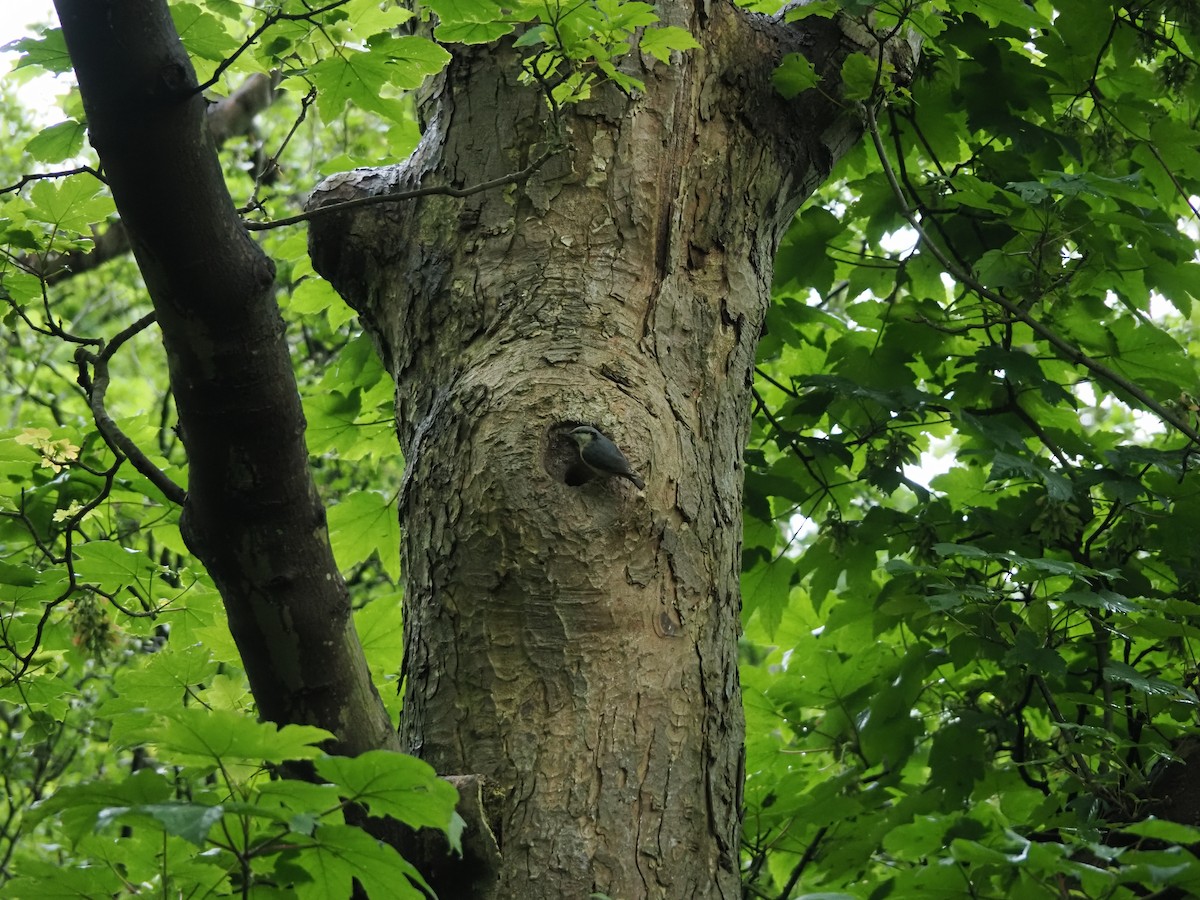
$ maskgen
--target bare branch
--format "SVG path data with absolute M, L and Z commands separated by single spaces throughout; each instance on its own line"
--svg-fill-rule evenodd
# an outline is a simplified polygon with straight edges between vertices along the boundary
M 153 312 L 144 316 L 116 335 L 97 355 L 80 346 L 74 357 L 80 368 L 79 382 L 86 390 L 94 421 L 104 440 L 119 460 L 126 459 L 172 502 L 182 505 L 187 495 L 185 490 L 174 482 L 152 463 L 143 451 L 118 426 L 106 410 L 104 400 L 109 381 L 108 362 L 116 351 L 128 340 L 145 329 L 157 319 Z M 86 369 L 90 363 L 93 375 L 88 376 Z
M 18 190 L 28 183 L 39 180 L 61 178 L 76 174 L 91 174 L 101 182 L 105 182 L 103 175 L 97 170 L 89 166 L 81 166 L 72 169 L 52 172 L 28 174 L 24 175 L 16 182 L 0 189 L 0 194 L 10 193 Z
M 251 231 L 261 231 L 296 224 L 314 219 L 319 216 L 382 203 L 398 202 L 427 196 L 442 195 L 460 198 L 494 188 L 524 182 L 553 155 L 555 149 L 547 149 L 523 169 L 483 182 L 463 188 L 457 188 L 451 185 L 436 185 L 408 191 L 364 197 L 322 206 L 294 216 L 267 222 L 245 222 L 245 227 Z

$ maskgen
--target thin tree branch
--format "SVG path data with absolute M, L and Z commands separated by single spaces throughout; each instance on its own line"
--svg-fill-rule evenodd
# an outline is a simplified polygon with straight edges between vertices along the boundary
M 127 341 L 156 321 L 156 314 L 151 312 L 121 331 L 96 355 L 81 347 L 76 352 L 75 356 L 80 369 L 79 383 L 87 390 L 89 405 L 96 425 L 106 443 L 120 460 L 125 458 L 172 502 L 183 505 L 187 492 L 153 464 L 142 450 L 118 426 L 106 410 L 104 400 L 109 381 L 108 362 L 116 351 Z M 86 370 L 90 363 L 93 375 L 89 378 Z
M 296 215 L 268 222 L 244 222 L 248 231 L 260 231 L 302 223 L 324 215 L 382 203 L 397 202 L 428 196 L 439 195 L 461 198 L 494 188 L 523 182 L 542 166 L 556 151 L 548 148 L 522 169 L 499 177 L 464 188 L 457 188 L 451 185 L 436 185 L 407 191 L 363 197 L 322 206 Z
M 71 169 L 44 173 L 38 173 L 22 175 L 18 181 L 10 185 L 0 188 L 0 194 L 10 193 L 18 190 L 28 183 L 39 180 L 65 177 L 76 174 L 91 174 L 101 182 L 106 183 L 105 179 L 100 171 L 90 166 L 82 166 Z
M 787 900 L 808 865 L 815 857 L 817 851 L 828 830 L 828 826 L 822 826 L 809 844 L 800 860 L 791 873 L 789 878 L 779 896 L 779 900 Z

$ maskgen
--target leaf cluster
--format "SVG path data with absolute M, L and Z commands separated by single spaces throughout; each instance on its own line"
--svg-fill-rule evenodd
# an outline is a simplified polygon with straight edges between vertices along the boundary
M 353 803 L 376 816 L 389 816 L 415 827 L 435 827 L 456 837 L 462 822 L 455 817 L 456 791 L 419 759 L 383 751 L 372 751 L 351 759 L 323 755 L 316 745 L 331 735 L 313 727 L 258 723 L 235 710 L 212 707 L 225 685 L 202 651 L 176 655 L 170 668 L 126 670 L 117 680 L 115 694 L 98 712 L 112 724 L 112 742 L 140 748 L 137 768 L 124 779 L 94 781 L 60 788 L 30 815 L 31 826 L 54 817 L 57 831 L 71 846 L 65 867 L 39 860 L 22 863 L 20 875 L 9 883 L 10 896 L 42 896 L 76 891 L 81 896 L 150 890 L 167 894 L 270 894 L 318 898 L 350 895 L 355 881 L 371 894 L 404 898 L 425 898 L 425 880 L 393 848 L 346 824 L 344 812 Z M 317 783 L 269 777 L 273 766 L 311 760 Z M 200 706 L 178 706 L 178 690 L 190 691 Z M 165 713 L 141 705 L 156 694 L 165 702 Z M 201 681 L 212 681 L 212 688 L 195 692 Z

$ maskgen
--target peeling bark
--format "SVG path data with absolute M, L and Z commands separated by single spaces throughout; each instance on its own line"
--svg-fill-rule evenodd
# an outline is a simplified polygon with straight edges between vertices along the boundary
M 335 176 L 314 195 L 313 206 L 438 184 L 469 185 L 521 168 L 559 128 L 569 146 L 523 185 L 460 199 L 441 197 L 316 218 L 310 231 L 313 262 L 362 316 L 397 384 L 397 430 L 408 467 L 402 492 L 405 629 L 403 745 L 445 774 L 479 774 L 501 786 L 495 812 L 502 863 L 495 878 L 476 883 L 470 897 L 723 897 L 739 897 L 738 860 L 743 724 L 737 674 L 742 466 L 755 347 L 769 300 L 773 252 L 793 212 L 861 133 L 861 122 L 828 92 L 810 91 L 791 104 L 774 94 L 769 77 L 784 53 L 803 51 L 834 86 L 844 57 L 860 47 L 836 23 L 813 18 L 798 31 L 723 4 L 679 4 L 670 10 L 705 46 L 671 67 L 641 61 L 646 95 L 627 98 L 609 87 L 552 123 L 540 96 L 518 83 L 519 57 L 510 46 L 459 50 L 435 89 L 423 142 L 405 164 Z M 575 484 L 570 427 L 592 423 L 616 442 L 648 484 L 643 493 L 619 478 Z

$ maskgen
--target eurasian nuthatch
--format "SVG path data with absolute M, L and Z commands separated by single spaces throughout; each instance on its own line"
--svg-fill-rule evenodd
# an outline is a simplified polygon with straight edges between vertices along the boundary
M 645 482 L 635 473 L 619 448 L 607 437 L 592 426 L 578 426 L 568 434 L 578 447 L 581 460 L 586 467 L 598 475 L 623 477 L 628 479 L 640 490 L 645 488 Z

